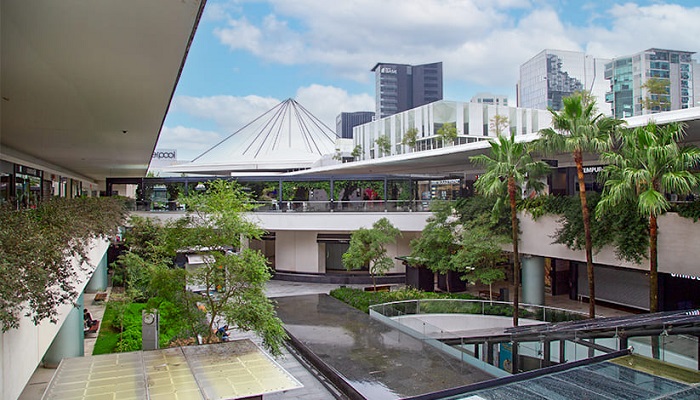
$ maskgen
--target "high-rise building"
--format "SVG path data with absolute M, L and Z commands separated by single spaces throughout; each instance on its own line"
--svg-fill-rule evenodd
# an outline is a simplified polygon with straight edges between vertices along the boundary
M 604 77 L 605 64 L 611 60 L 592 57 L 581 52 L 545 49 L 520 66 L 520 76 L 517 88 L 517 106 L 523 108 L 546 109 L 551 108 L 559 111 L 562 107 L 562 99 L 578 91 L 586 90 L 592 94 L 596 101 L 599 111 L 610 116 L 610 109 L 605 104 L 605 95 L 609 86 Z
M 373 121 L 376 113 L 369 111 L 360 111 L 358 112 L 341 112 L 336 118 L 336 135 L 341 138 L 346 139 L 353 139 L 353 127 Z
M 384 63 L 379 62 L 370 70 L 375 72 L 376 86 L 376 114 L 378 118 L 382 118 L 436 101 L 443 99 L 443 87 L 442 62 L 429 64 L 415 65 Z
M 605 77 L 609 82 L 609 90 L 606 94 L 606 101 L 612 105 L 612 110 L 615 117 L 621 118 L 664 111 L 688 108 L 694 106 L 694 100 L 693 69 L 694 63 L 691 57 L 693 52 L 651 48 L 632 55 L 615 58 L 605 65 Z M 667 87 L 666 94 L 651 93 L 644 85 L 651 77 L 665 82 Z M 660 104 L 649 109 L 643 105 L 646 98 Z

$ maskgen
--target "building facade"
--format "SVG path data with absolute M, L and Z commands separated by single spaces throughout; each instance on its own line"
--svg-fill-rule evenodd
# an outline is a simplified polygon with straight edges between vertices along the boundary
M 606 64 L 605 69 L 605 76 L 609 84 L 609 90 L 606 94 L 606 102 L 610 103 L 614 116 L 620 118 L 648 114 L 657 112 L 689 108 L 694 106 L 694 62 L 691 58 L 693 52 L 651 48 L 632 55 L 616 58 Z M 666 94 L 651 93 L 644 85 L 651 78 L 657 79 L 666 84 Z M 646 98 L 652 100 L 657 106 L 645 107 L 644 102 Z
M 375 73 L 375 88 L 376 114 L 378 119 L 443 99 L 443 85 L 442 62 L 428 64 L 414 65 L 387 63 L 378 63 L 370 70 Z
M 475 103 L 480 103 L 492 105 L 508 106 L 508 97 L 504 95 L 499 95 L 490 93 L 480 92 L 475 95 L 471 98 L 470 102 Z
M 356 126 L 364 124 L 373 121 L 375 117 L 375 113 L 370 111 L 361 111 L 357 112 L 341 112 L 336 118 L 336 134 L 339 138 L 348 139 L 352 139 L 353 129 Z
M 608 84 L 604 77 L 605 65 L 610 59 L 595 58 L 582 52 L 545 49 L 520 66 L 520 75 L 517 87 L 517 106 L 523 108 L 546 109 L 551 108 L 559 111 L 562 107 L 562 99 L 578 91 L 586 90 L 592 94 L 596 101 L 599 111 L 606 115 L 610 115 L 610 111 L 605 102 L 605 95 L 608 89 Z
M 505 129 L 517 135 L 524 135 L 538 132 L 541 129 L 549 127 L 551 123 L 550 111 L 491 105 L 482 103 L 446 101 L 442 100 L 383 118 L 354 128 L 353 133 L 354 144 L 362 147 L 364 159 L 373 159 L 385 156 L 436 149 L 448 146 L 466 144 L 496 138 L 496 133 L 492 123 L 496 114 L 507 117 L 507 125 Z M 457 131 L 457 137 L 453 143 L 444 143 L 438 133 L 443 126 L 453 123 Z M 386 137 L 391 145 L 389 153 L 383 152 L 377 144 L 377 138 Z M 405 138 L 408 131 L 414 129 L 418 132 L 414 146 L 409 144 Z

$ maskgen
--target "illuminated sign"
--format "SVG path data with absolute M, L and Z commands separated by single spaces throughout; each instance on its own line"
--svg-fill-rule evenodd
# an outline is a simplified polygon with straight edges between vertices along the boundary
M 675 278 L 681 278 L 693 280 L 700 280 L 700 277 L 692 275 L 680 274 L 675 273 L 671 273 L 671 276 Z
M 397 69 L 393 67 L 383 67 L 380 69 L 380 73 L 393 74 L 397 74 Z

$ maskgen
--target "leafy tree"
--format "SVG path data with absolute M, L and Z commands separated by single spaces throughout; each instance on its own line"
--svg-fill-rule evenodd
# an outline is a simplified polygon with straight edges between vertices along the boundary
M 497 136 L 501 135 L 505 132 L 507 132 L 510 124 L 507 116 L 497 114 L 490 120 L 489 126 L 489 130 Z
M 670 193 L 681 195 L 689 194 L 700 185 L 700 176 L 694 170 L 700 162 L 700 149 L 694 146 L 682 146 L 678 144 L 685 135 L 683 125 L 676 123 L 660 126 L 653 122 L 644 126 L 623 132 L 621 139 L 621 145 L 618 151 L 602 153 L 601 159 L 608 163 L 600 177 L 605 180 L 603 197 L 596 208 L 596 214 L 615 209 L 621 203 L 631 201 L 635 204 L 639 214 L 648 219 L 650 274 L 650 312 L 658 312 L 658 228 L 657 217 L 671 208 L 670 202 L 666 199 L 665 194 Z
M 378 137 L 375 141 L 381 154 L 384 155 L 390 155 L 391 153 L 391 142 L 387 134 L 382 136 Z
M 670 82 L 666 79 L 653 78 L 649 78 L 641 87 L 647 90 L 647 96 L 641 101 L 644 108 L 652 113 L 670 110 L 669 89 Z
M 458 132 L 455 123 L 445 123 L 440 127 L 436 133 L 438 137 L 442 140 L 444 146 L 450 145 L 454 144 L 454 143 L 458 136 Z
M 500 265 L 508 260 L 501 247 L 501 243 L 507 243 L 507 237 L 495 234 L 493 230 L 489 228 L 488 216 L 483 215 L 467 224 L 461 235 L 460 248 L 454 256 L 452 262 L 458 271 L 462 273 L 462 278 L 474 283 L 479 282 L 489 285 L 489 292 L 492 293 L 492 284 L 505 279 L 506 275 Z
M 537 147 L 549 154 L 555 154 L 565 152 L 571 153 L 576 166 L 582 214 L 584 226 L 585 244 L 589 290 L 589 317 L 595 318 L 595 292 L 590 214 L 587 202 L 583 168 L 583 155 L 587 152 L 599 153 L 610 149 L 612 145 L 612 135 L 624 121 L 618 119 L 607 117 L 600 113 L 596 114 L 594 101 L 586 99 L 580 95 L 574 95 L 563 99 L 563 109 L 558 112 L 550 108 L 552 116 L 552 128 L 540 130 L 540 137 L 536 143 Z
M 429 217 L 420 237 L 412 240 L 410 244 L 411 250 L 410 257 L 415 260 L 419 260 L 420 264 L 425 266 L 436 274 L 446 275 L 450 271 L 456 271 L 455 265 L 452 261 L 453 255 L 457 253 L 460 247 L 459 238 L 456 231 L 459 224 L 459 219 L 456 215 L 455 210 L 450 202 L 435 201 L 431 203 L 431 207 L 432 215 Z M 449 282 L 449 278 L 447 281 L 447 290 L 450 291 Z
M 350 155 L 356 159 L 362 156 L 363 152 L 363 150 L 362 145 L 358 144 L 353 149 Z
M 395 243 L 397 238 L 401 236 L 400 230 L 394 227 L 387 218 L 381 218 L 372 225 L 372 228 L 361 228 L 354 232 L 351 237 L 349 249 L 343 254 L 342 260 L 347 270 L 358 269 L 368 266 L 373 282 L 373 286 L 376 292 L 376 275 L 384 275 L 394 264 L 393 260 L 387 255 L 386 244 Z
M 260 335 L 266 348 L 274 354 L 279 354 L 283 341 L 287 337 L 270 301 L 264 294 L 265 283 L 271 278 L 264 255 L 245 246 L 245 241 L 261 238 L 263 230 L 254 223 L 245 219 L 243 213 L 254 208 L 250 201 L 250 196 L 235 182 L 217 180 L 209 183 L 205 193 L 194 193 L 181 199 L 189 211 L 186 217 L 165 226 L 163 246 L 169 249 L 187 249 L 203 255 L 204 264 L 194 272 L 186 275 L 186 283 L 205 287 L 201 299 L 207 313 L 207 331 L 202 333 L 208 342 L 214 340 L 214 327 L 221 319 L 241 330 L 251 330 Z
M 411 150 L 415 150 L 415 149 L 417 142 L 419 132 L 417 128 L 413 127 L 414 128 L 410 128 L 404 133 L 401 144 L 404 145 L 408 146 Z
M 57 322 L 57 307 L 75 300 L 78 295 L 74 285 L 85 270 L 92 268 L 86 263 L 91 242 L 95 239 L 102 240 L 116 233 L 118 226 L 123 223 L 126 214 L 125 203 L 119 198 L 84 197 L 72 199 L 54 198 L 38 204 L 36 209 L 15 210 L 8 205 L 0 206 L 0 280 L 0 324 L 4 333 L 19 326 L 20 318 L 28 317 L 36 324 L 47 319 L 53 323 Z M 79 266 L 73 264 L 77 259 Z
M 501 136 L 489 141 L 491 147 L 489 155 L 481 155 L 470 157 L 470 160 L 476 164 L 485 166 L 486 170 L 475 183 L 476 191 L 488 196 L 494 196 L 498 199 L 493 211 L 498 211 L 506 196 L 509 202 L 511 217 L 511 236 L 513 245 L 514 297 L 513 325 L 518 326 L 520 275 L 520 255 L 518 250 L 519 232 L 516 202 L 522 192 L 519 188 L 524 185 L 539 192 L 544 186 L 538 179 L 549 172 L 549 166 L 541 161 L 534 161 L 524 143 L 515 141 L 515 137 L 512 133 L 510 136 Z

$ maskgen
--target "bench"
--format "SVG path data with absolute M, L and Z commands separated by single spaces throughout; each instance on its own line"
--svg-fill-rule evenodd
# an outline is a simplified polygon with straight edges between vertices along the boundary
M 500 294 L 496 292 L 491 292 L 488 290 L 480 290 L 478 293 L 478 297 L 485 300 L 500 300 Z
M 84 333 L 87 334 L 96 334 L 99 328 L 100 322 L 99 320 L 94 320 L 94 324 L 87 329 L 84 329 Z
M 93 301 L 95 303 L 102 302 L 106 301 L 107 297 L 107 292 L 98 292 L 100 293 L 96 293 L 94 298 Z

